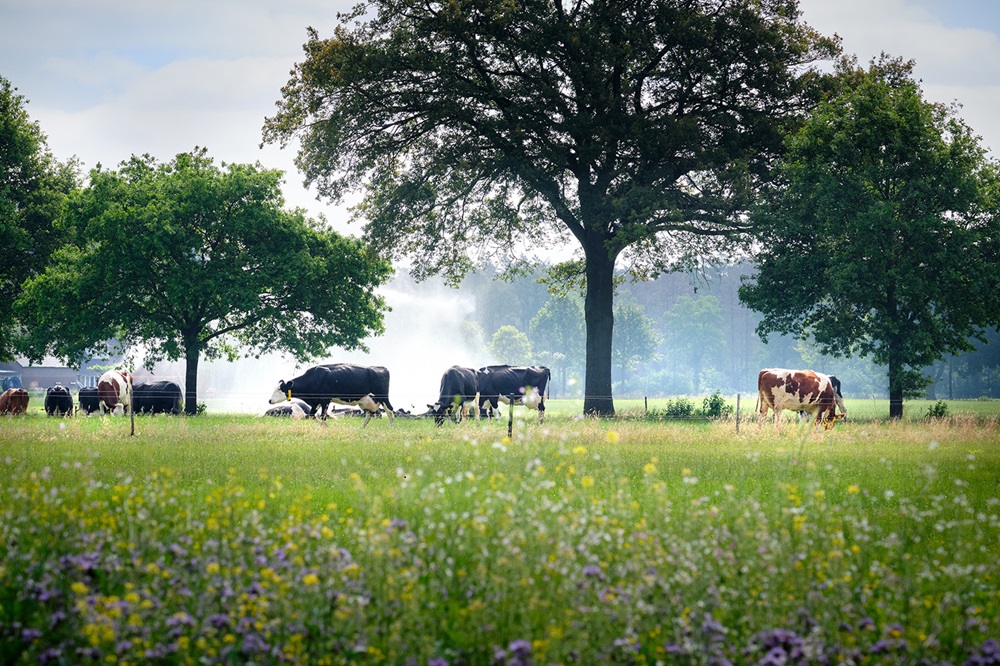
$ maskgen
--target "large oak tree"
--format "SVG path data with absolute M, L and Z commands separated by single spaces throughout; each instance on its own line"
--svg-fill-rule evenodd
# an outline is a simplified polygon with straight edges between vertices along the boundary
M 370 243 L 395 258 L 409 257 L 416 277 L 440 272 L 455 282 L 479 260 L 513 256 L 516 246 L 566 245 L 570 235 L 578 243 L 585 280 L 586 358 L 585 413 L 613 415 L 611 388 L 614 275 L 620 258 L 639 276 L 652 276 L 715 248 L 712 239 L 740 234 L 748 197 L 781 148 L 783 134 L 811 102 L 813 86 L 821 77 L 810 64 L 837 52 L 836 40 L 822 38 L 801 21 L 796 0 L 428 0 L 373 0 L 344 17 L 330 38 L 310 29 L 304 61 L 295 65 L 276 114 L 264 123 L 265 142 L 301 141 L 297 166 L 321 194 L 338 201 L 346 192 L 363 187 L 366 195 L 357 210 Z
M 34 360 L 50 352 L 76 365 L 88 355 L 107 349 L 109 339 L 126 348 L 139 342 L 147 347 L 146 365 L 161 359 L 186 359 L 185 412 L 196 413 L 198 360 L 282 350 L 304 359 L 326 354 L 330 347 L 364 348 L 363 339 L 383 331 L 384 300 L 374 290 L 392 275 L 389 263 L 374 256 L 360 240 L 342 236 L 305 217 L 302 211 L 283 209 L 280 171 L 244 164 L 215 164 L 202 148 L 162 163 L 148 156 L 130 158 L 116 171 L 98 167 L 90 173 L 89 185 L 70 200 L 62 222 L 68 243 L 57 251 L 47 271 L 27 283 L 17 308 L 30 325 L 32 337 L 27 351 Z
M 0 362 L 12 359 L 17 353 L 17 340 L 23 332 L 23 323 L 16 320 L 13 304 L 21 292 L 23 283 L 43 270 L 51 254 L 61 241 L 54 223 L 68 194 L 78 186 L 75 160 L 59 163 L 49 151 L 46 138 L 38 123 L 32 120 L 27 112 L 27 101 L 7 79 L 0 77 Z
M 813 336 L 825 354 L 864 356 L 887 368 L 891 419 L 903 416 L 903 398 L 919 395 L 928 383 L 922 369 L 948 354 L 971 349 L 970 335 L 982 339 L 985 327 L 1000 324 L 1000 222 L 998 164 L 987 158 L 975 134 L 947 106 L 926 102 L 912 75 L 912 64 L 883 57 L 864 72 L 849 60 L 838 66 L 844 89 L 821 106 L 789 143 L 789 153 L 780 166 L 782 178 L 753 215 L 765 246 L 756 259 L 757 275 L 740 289 L 742 300 L 764 314 L 757 331 Z

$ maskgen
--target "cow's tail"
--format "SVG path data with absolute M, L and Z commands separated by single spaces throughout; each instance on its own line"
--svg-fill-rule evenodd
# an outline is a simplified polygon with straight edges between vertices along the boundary
M 551 377 L 551 370 L 548 368 L 546 368 L 546 379 L 545 400 L 550 399 Z

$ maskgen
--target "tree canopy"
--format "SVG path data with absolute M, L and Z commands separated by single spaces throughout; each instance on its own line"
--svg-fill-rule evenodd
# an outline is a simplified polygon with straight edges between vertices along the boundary
M 726 349 L 726 339 L 723 330 L 724 319 L 719 299 L 713 295 L 693 296 L 682 295 L 678 298 L 673 306 L 663 317 L 666 336 L 672 352 L 684 357 L 692 365 L 693 393 L 698 394 L 701 390 L 700 380 L 705 358 L 720 355 Z
M 26 108 L 27 101 L 7 79 L 0 77 L 0 361 L 11 360 L 16 352 L 16 341 L 22 331 L 22 323 L 16 320 L 13 305 L 25 281 L 43 270 L 53 250 L 61 242 L 53 221 L 58 216 L 67 194 L 78 186 L 75 161 L 60 163 L 50 154 L 45 137 L 38 123 L 31 120 Z
M 912 78 L 912 64 L 883 57 L 864 72 L 848 59 L 838 65 L 844 89 L 819 107 L 802 129 L 790 139 L 787 157 L 780 162 L 781 183 L 771 191 L 752 215 L 765 245 L 756 258 L 757 276 L 740 289 L 745 303 L 764 314 L 757 331 L 812 335 L 826 354 L 865 356 L 888 368 L 891 418 L 902 417 L 902 399 L 920 393 L 927 383 L 922 369 L 949 353 L 971 349 L 970 336 L 983 337 L 983 327 L 1000 322 L 1000 302 L 995 298 L 1000 281 L 1000 182 L 997 163 L 987 158 L 979 140 L 949 107 L 924 101 L 919 85 Z
M 816 84 L 824 79 L 810 63 L 835 55 L 839 47 L 801 22 L 797 0 L 573 0 L 523 0 L 518 2 L 374 0 L 345 16 L 329 39 L 310 29 L 304 61 L 295 65 L 276 114 L 265 122 L 263 135 L 266 142 L 301 141 L 296 165 L 321 194 L 337 200 L 349 191 L 364 187 L 365 198 L 355 211 L 366 221 L 365 236 L 376 248 L 395 258 L 410 257 L 416 276 L 441 273 L 454 281 L 483 258 L 516 260 L 516 247 L 563 245 L 573 237 L 583 258 L 575 264 L 585 276 L 586 362 L 585 412 L 612 415 L 611 381 L 614 277 L 619 256 L 636 275 L 647 276 L 682 266 L 700 253 L 733 246 L 733 237 L 746 230 L 739 215 L 782 146 L 782 136 L 815 101 Z M 725 244 L 710 241 L 728 235 Z
M 280 350 L 304 359 L 324 354 L 333 346 L 364 349 L 363 339 L 383 332 L 384 299 L 373 291 L 392 275 L 389 264 L 372 256 L 360 240 L 341 236 L 304 217 L 302 210 L 285 210 L 280 190 L 281 172 L 247 164 L 215 164 L 203 148 L 162 163 L 149 156 L 130 158 L 116 171 L 98 167 L 91 172 L 89 186 L 72 197 L 61 222 L 67 244 L 57 250 L 47 271 L 28 282 L 17 307 L 30 322 L 32 335 L 26 351 L 35 360 L 50 352 L 74 364 L 113 341 L 125 347 L 141 342 L 147 348 L 146 363 L 186 358 L 185 411 L 196 411 L 198 360 Z

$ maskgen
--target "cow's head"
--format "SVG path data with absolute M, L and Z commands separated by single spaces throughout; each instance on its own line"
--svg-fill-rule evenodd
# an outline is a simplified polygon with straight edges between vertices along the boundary
M 453 422 L 458 420 L 455 415 L 461 413 L 458 411 L 463 409 L 463 401 L 460 396 L 456 396 L 450 404 L 442 404 L 440 401 L 433 404 L 428 404 L 429 411 L 428 413 L 434 416 L 435 424 L 441 426 L 444 421 L 446 416 L 451 415 Z
M 829 430 L 833 428 L 837 421 L 844 419 L 846 419 L 846 413 L 840 413 L 824 420 L 823 425 L 825 431 Z
M 291 394 L 293 381 L 286 382 L 279 380 L 277 387 L 269 400 L 269 404 L 276 404 L 290 400 L 292 396 Z
M 435 402 L 437 403 L 427 405 L 428 409 L 428 414 L 433 416 L 436 425 L 441 426 L 444 421 L 446 411 L 440 402 Z

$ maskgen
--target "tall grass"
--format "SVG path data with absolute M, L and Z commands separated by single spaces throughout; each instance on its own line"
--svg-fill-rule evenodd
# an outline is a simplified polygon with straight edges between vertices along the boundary
M 824 435 L 803 427 L 723 423 L 652 424 L 640 420 L 600 421 L 553 417 L 544 426 L 519 418 L 511 440 L 503 423 L 435 426 L 425 421 L 372 422 L 364 431 L 354 418 L 319 424 L 240 417 L 138 418 L 138 436 L 130 438 L 124 418 L 54 419 L 31 417 L 0 421 L 0 662 L 520 664 L 579 663 L 956 663 L 993 658 L 1000 631 L 1000 486 L 1000 437 L 995 426 L 971 418 L 886 424 L 849 422 Z

